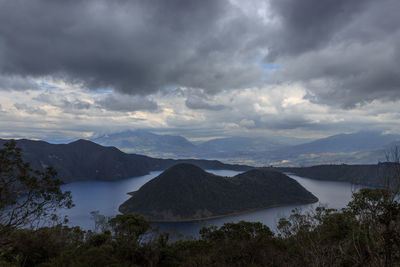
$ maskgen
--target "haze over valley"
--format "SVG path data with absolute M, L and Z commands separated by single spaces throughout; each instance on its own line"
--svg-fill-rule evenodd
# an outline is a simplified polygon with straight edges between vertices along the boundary
M 348 134 L 340 134 L 314 140 L 274 136 L 254 137 L 235 137 L 217 138 L 206 141 L 193 143 L 181 136 L 156 134 L 142 130 L 136 130 L 104 135 L 92 139 L 92 141 L 105 146 L 114 146 L 127 153 L 134 153 L 163 158 L 184 158 L 215 159 L 228 163 L 248 164 L 254 166 L 309 166 L 321 164 L 374 164 L 380 161 L 385 161 L 385 152 L 389 151 L 391 147 L 400 144 L 400 135 L 394 134 L 385 134 L 375 131 L 364 131 Z

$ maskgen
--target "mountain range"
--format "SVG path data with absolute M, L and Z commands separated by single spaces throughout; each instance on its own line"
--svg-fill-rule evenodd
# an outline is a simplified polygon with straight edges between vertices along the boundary
M 317 202 L 317 198 L 301 186 L 298 182 L 279 172 L 258 169 L 254 169 L 232 177 L 223 177 L 208 173 L 202 169 L 191 164 L 178 164 L 168 169 L 158 176 L 145 184 L 138 191 L 131 193 L 132 197 L 122 204 L 119 209 L 123 213 L 137 213 L 152 221 L 181 221 L 203 219 L 276 206 L 292 204 L 299 204 Z
M 381 161 L 385 161 L 385 152 L 400 142 L 400 135 L 384 134 L 373 131 L 362 131 L 351 134 L 340 134 L 321 139 L 316 140 L 308 143 L 287 147 L 274 151 L 269 154 L 269 160 L 271 165 L 290 166 L 310 166 L 320 164 L 373 164 Z
M 134 131 L 126 131 L 107 135 L 103 135 L 90 140 L 104 146 L 114 146 L 127 153 L 132 153 L 141 154 L 158 157 L 172 157 L 190 155 L 196 151 L 197 147 L 182 136 L 170 135 L 160 135 L 142 130 L 138 130 Z
M 106 146 L 114 146 L 127 153 L 135 153 L 149 155 L 147 156 L 180 158 L 184 157 L 209 158 L 219 154 L 247 152 L 269 151 L 289 145 L 294 144 L 298 144 L 306 141 L 308 139 L 300 139 L 296 138 L 272 136 L 264 137 L 234 137 L 218 138 L 202 142 L 193 143 L 181 136 L 175 135 L 164 135 L 156 134 L 143 130 L 139 130 L 131 131 L 127 131 L 104 135 L 91 139 L 91 141 Z
M 15 140 L 17 145 L 22 151 L 22 155 L 24 160 L 30 163 L 33 169 L 42 171 L 51 166 L 57 171 L 58 177 L 65 182 L 70 182 L 84 180 L 109 180 L 109 181 L 148 174 L 151 171 L 160 170 L 164 170 L 178 163 L 190 163 L 206 169 L 246 170 L 252 169 L 250 166 L 225 164 L 215 160 L 204 160 L 188 159 L 184 160 L 164 159 L 159 159 L 141 155 L 125 153 L 114 147 L 105 147 L 90 141 L 84 140 L 79 140 L 66 144 L 52 144 L 42 141 L 37 141 L 22 139 L 20 140 Z M 9 140 L 0 139 L 0 147 L 2 145 Z
M 307 139 L 300 139 L 274 136 L 254 137 L 236 137 L 218 138 L 195 144 L 181 136 L 165 135 L 160 135 L 140 130 L 105 135 L 91 140 L 99 144 L 115 146 L 128 153 L 137 153 L 164 158 L 176 158 L 189 157 L 221 160 L 228 163 L 246 164 L 256 166 L 309 166 L 319 164 L 372 164 L 384 160 L 384 152 L 400 142 L 400 135 L 385 134 L 375 131 L 364 131 L 348 134 L 339 134 L 311 141 Z
M 247 171 L 255 168 L 247 165 L 228 164 L 215 160 L 182 159 L 178 160 L 172 159 L 163 159 L 134 154 L 127 154 L 114 147 L 105 147 L 90 141 L 84 140 L 79 140 L 66 144 L 52 144 L 42 141 L 37 141 L 22 139 L 20 140 L 15 140 L 18 147 L 21 148 L 23 159 L 31 164 L 32 168 L 42 171 L 51 166 L 57 171 L 58 177 L 67 183 L 69 182 L 85 180 L 106 180 L 111 181 L 131 177 L 139 176 L 147 174 L 151 171 L 164 170 L 177 164 L 184 163 L 192 164 L 204 169 Z M 344 181 L 359 184 L 375 186 L 385 186 L 385 176 L 388 175 L 381 172 L 392 169 L 387 163 L 380 163 L 378 164 L 312 164 L 308 167 L 291 167 L 279 166 L 264 168 L 264 169 L 281 172 L 292 173 L 305 177 L 322 180 Z M 0 146 L 9 140 L 0 139 Z M 304 146 L 299 144 L 298 149 L 304 152 Z M 324 151 L 322 144 L 318 151 Z M 282 150 L 282 153 L 287 153 L 288 157 L 290 152 Z M 388 150 L 393 142 L 386 146 Z M 320 141 L 313 143 L 320 146 Z M 336 143 L 327 140 L 327 143 Z M 383 158 L 382 162 L 387 161 Z M 349 137 L 345 135 L 343 138 Z M 355 142 L 355 146 L 359 145 Z M 350 135 L 351 138 L 355 137 Z

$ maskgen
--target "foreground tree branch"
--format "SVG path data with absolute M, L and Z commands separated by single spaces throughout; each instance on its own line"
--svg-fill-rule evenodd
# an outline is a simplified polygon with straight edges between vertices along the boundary
M 37 171 L 32 169 L 29 164 L 23 161 L 20 149 L 16 147 L 16 144 L 13 140 L 4 144 L 4 147 L 0 151 L 0 225 L 1 229 L 6 229 L 12 227 L 36 227 L 42 223 L 50 221 L 57 221 L 59 217 L 56 212 L 59 208 L 70 208 L 73 206 L 72 199 L 70 192 L 62 192 L 60 186 L 64 183 L 56 178 L 56 170 L 49 168 L 43 172 Z

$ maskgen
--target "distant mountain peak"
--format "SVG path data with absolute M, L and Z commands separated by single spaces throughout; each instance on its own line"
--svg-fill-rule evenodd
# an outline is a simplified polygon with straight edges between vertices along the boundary
M 78 145 L 93 146 L 100 147 L 100 145 L 96 143 L 89 140 L 82 139 L 78 139 L 78 140 L 68 143 L 67 145 Z
M 70 142 L 69 144 L 74 144 L 77 143 L 75 144 L 84 143 L 94 143 L 88 140 L 82 139 L 78 139 L 78 140 Z
M 181 136 L 156 134 L 142 129 L 138 129 L 136 130 L 128 130 L 121 132 L 108 134 L 93 139 L 91 140 L 101 145 L 110 146 L 114 146 L 125 152 L 143 154 L 151 156 L 161 156 L 172 157 L 178 153 L 186 153 L 196 149 L 196 146 L 190 142 L 185 138 Z

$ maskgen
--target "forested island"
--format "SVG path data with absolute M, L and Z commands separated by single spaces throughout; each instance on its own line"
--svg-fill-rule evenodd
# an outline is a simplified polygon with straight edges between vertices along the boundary
M 178 164 L 168 169 L 158 176 L 144 185 L 137 191 L 132 193 L 132 197 L 120 206 L 119 210 L 123 213 L 137 213 L 152 221 L 182 221 L 202 219 L 221 216 L 269 207 L 292 204 L 299 204 L 317 202 L 317 198 L 305 189 L 296 181 L 281 173 L 268 170 L 254 169 L 232 177 L 223 177 L 208 173 L 196 166 L 189 164 Z

